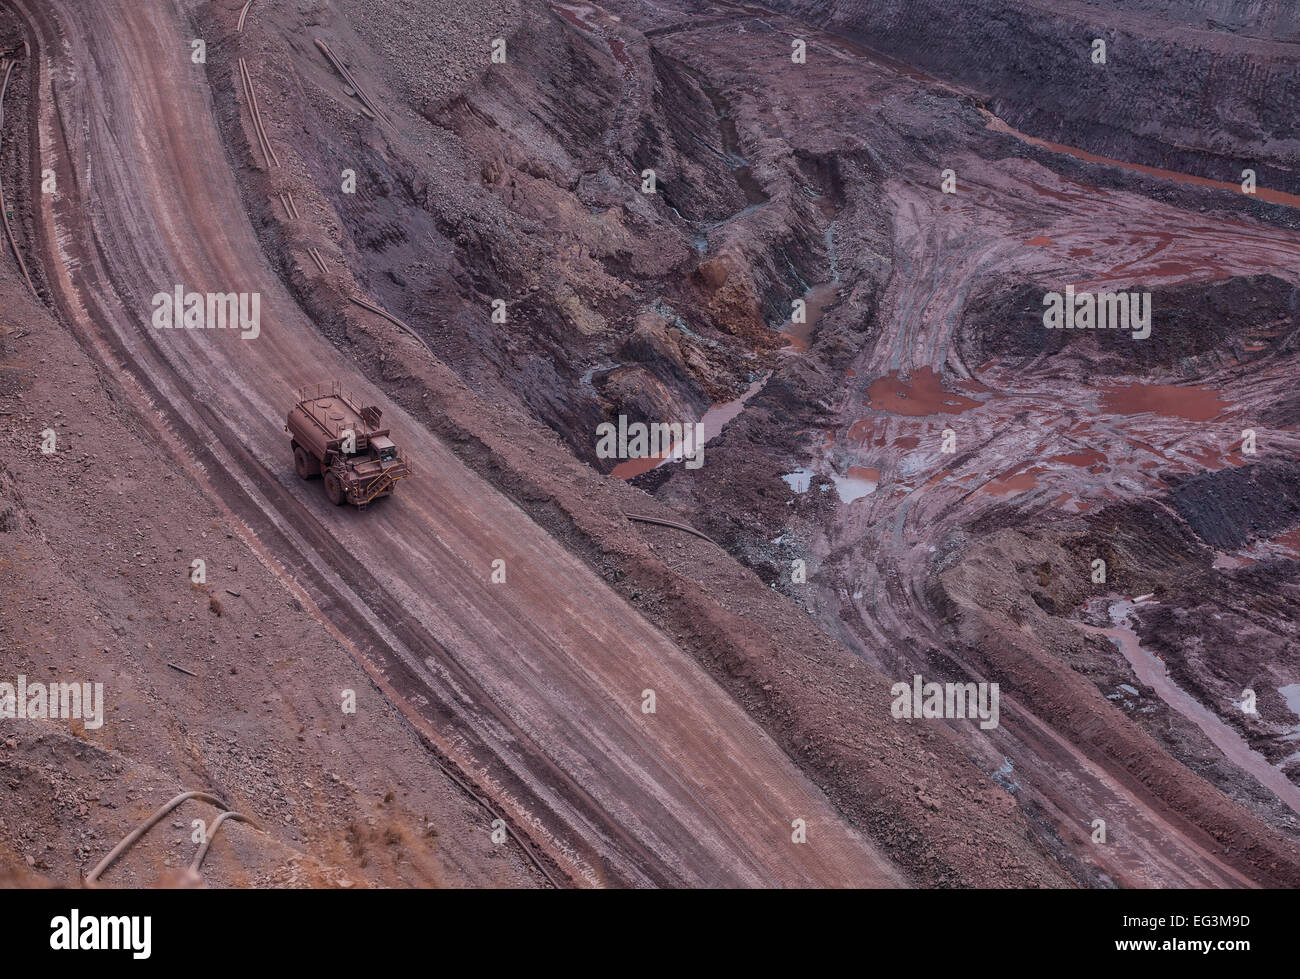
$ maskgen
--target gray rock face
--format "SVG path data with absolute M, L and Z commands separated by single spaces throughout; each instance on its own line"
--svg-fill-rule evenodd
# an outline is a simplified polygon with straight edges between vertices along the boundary
M 1040 138 L 1075 146 L 1096 154 L 1230 182 L 1240 181 L 1243 168 L 1255 168 L 1261 185 L 1293 193 L 1300 191 L 1300 143 L 1295 136 L 1295 110 L 1300 94 L 1300 8 L 1280 0 L 1156 0 L 1043 3 L 1032 0 L 773 0 L 768 5 L 811 21 L 890 55 L 986 93 L 989 108 L 1015 127 Z M 1092 42 L 1106 40 L 1106 64 L 1092 62 Z

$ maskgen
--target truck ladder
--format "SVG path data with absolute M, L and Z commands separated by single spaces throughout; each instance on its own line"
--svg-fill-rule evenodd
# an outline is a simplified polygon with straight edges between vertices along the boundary
M 357 496 L 357 503 L 358 509 L 363 509 L 380 493 L 386 489 L 397 480 L 409 474 L 409 470 L 395 476 L 391 470 L 382 473 L 376 477 L 359 490 Z

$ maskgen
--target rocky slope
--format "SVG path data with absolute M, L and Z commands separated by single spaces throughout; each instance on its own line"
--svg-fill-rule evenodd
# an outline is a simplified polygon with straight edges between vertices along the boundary
M 992 111 L 1025 132 L 1106 156 L 1237 183 L 1244 168 L 1256 169 L 1261 184 L 1300 194 L 1300 153 L 1289 110 L 1300 94 L 1300 20 L 1291 4 L 1204 0 L 1163 3 L 1045 3 L 1034 0 L 944 0 L 775 0 L 768 6 L 809 20 L 981 93 Z M 1106 64 L 1094 64 L 1091 57 L 1094 39 L 1106 41 Z

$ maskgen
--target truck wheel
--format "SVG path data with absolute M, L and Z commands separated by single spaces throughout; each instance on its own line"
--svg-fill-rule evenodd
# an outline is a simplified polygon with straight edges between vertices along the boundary
M 320 475 L 320 466 L 317 460 L 300 447 L 295 447 L 294 452 L 294 457 L 297 474 L 303 479 L 307 480 Z
M 327 471 L 324 476 L 324 488 L 327 498 L 335 505 L 342 505 L 345 501 L 345 495 L 341 481 L 333 471 Z

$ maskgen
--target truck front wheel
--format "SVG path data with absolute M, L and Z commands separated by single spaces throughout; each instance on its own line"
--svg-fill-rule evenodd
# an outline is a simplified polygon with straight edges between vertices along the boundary
M 294 454 L 295 465 L 297 473 L 302 479 L 307 480 L 320 475 L 320 467 L 318 461 L 301 447 L 294 447 Z
M 330 502 L 337 506 L 345 503 L 345 495 L 341 481 L 333 471 L 326 471 L 324 478 L 324 487 L 325 493 Z

